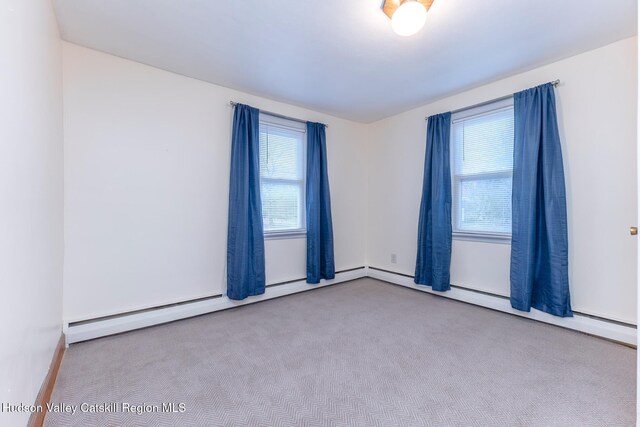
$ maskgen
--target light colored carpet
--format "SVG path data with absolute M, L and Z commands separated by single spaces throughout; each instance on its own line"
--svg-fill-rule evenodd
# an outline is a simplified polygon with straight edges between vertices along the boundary
M 632 426 L 635 420 L 636 351 L 601 339 L 369 279 L 360 280 L 169 324 L 70 346 L 65 356 L 52 401 L 70 404 L 126 402 L 134 404 L 185 403 L 185 413 L 105 413 L 47 414 L 46 426 L 388 426 Z

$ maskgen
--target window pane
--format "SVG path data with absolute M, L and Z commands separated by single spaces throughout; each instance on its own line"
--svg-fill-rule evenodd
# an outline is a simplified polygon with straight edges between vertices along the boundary
M 472 117 L 455 123 L 453 131 L 456 157 L 455 168 L 455 173 L 459 175 L 511 171 L 513 166 L 514 120 L 513 108 Z
M 512 181 L 510 177 L 491 179 L 470 179 L 460 181 L 458 187 L 457 222 L 458 230 L 463 231 L 490 232 L 511 233 L 511 197 Z
M 260 125 L 260 173 L 263 178 L 285 179 L 300 180 L 303 176 L 302 162 L 303 154 L 302 138 L 304 134 L 298 131 L 294 131 L 267 125 Z
M 452 139 L 454 184 L 453 189 L 453 221 L 454 231 L 482 233 L 511 233 L 511 207 L 514 133 L 514 118 L 513 107 L 508 100 L 491 104 L 461 113 L 458 117 L 453 116 Z
M 261 113 L 259 134 L 260 138 L 259 154 L 260 164 L 261 192 L 264 230 L 266 233 L 276 231 L 302 230 L 304 226 L 304 180 L 306 169 L 304 158 L 306 142 L 305 125 L 280 118 L 265 115 Z
M 301 212 L 301 183 L 287 183 L 263 181 L 261 185 L 261 191 L 264 231 L 278 231 L 298 229 L 302 228 L 301 220 L 300 216 Z

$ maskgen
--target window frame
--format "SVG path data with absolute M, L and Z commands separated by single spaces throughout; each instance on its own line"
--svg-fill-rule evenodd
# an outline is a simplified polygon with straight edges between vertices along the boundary
M 267 178 L 260 173 L 260 188 L 263 183 L 279 183 L 294 184 L 299 187 L 301 196 L 298 208 L 298 213 L 300 220 L 301 227 L 293 229 L 275 230 L 269 231 L 263 228 L 263 235 L 265 240 L 280 239 L 289 239 L 306 237 L 307 232 L 306 225 L 306 159 L 307 155 L 306 132 L 306 126 L 299 122 L 278 117 L 260 112 L 259 119 L 259 135 L 263 126 L 278 128 L 301 133 L 302 134 L 301 143 L 302 148 L 299 160 L 301 163 L 302 179 Z
M 460 204 L 458 199 L 459 195 L 459 184 L 464 181 L 501 178 L 513 178 L 513 165 L 510 171 L 496 172 L 490 172 L 462 175 L 456 174 L 456 146 L 454 136 L 454 124 L 460 121 L 491 114 L 508 109 L 513 110 L 514 106 L 513 95 L 502 99 L 487 102 L 477 106 L 461 110 L 453 113 L 451 118 L 450 139 L 450 162 L 452 193 L 451 219 L 452 221 L 452 237 L 456 240 L 476 241 L 490 243 L 511 244 L 512 232 L 493 232 L 462 230 L 458 228 L 458 223 Z

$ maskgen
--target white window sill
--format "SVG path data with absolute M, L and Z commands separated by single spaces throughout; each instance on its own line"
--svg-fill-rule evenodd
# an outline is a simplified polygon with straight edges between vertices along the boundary
M 291 231 L 265 232 L 264 235 L 264 240 L 290 239 L 299 239 L 306 238 L 306 230 L 289 230 Z
M 478 233 L 470 232 L 454 231 L 452 236 L 454 240 L 474 241 L 487 243 L 504 244 L 511 244 L 511 234 L 489 233 Z

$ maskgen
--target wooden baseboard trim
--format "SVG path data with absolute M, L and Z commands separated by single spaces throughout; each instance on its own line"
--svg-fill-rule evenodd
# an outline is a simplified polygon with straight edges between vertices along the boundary
M 46 408 L 46 404 L 49 403 L 51 398 L 65 350 L 65 339 L 64 334 L 62 334 L 55 349 L 50 367 L 39 392 L 35 403 L 36 407 Z M 28 427 L 43 427 L 46 414 L 46 410 L 33 412 L 31 415 L 28 423 Z

